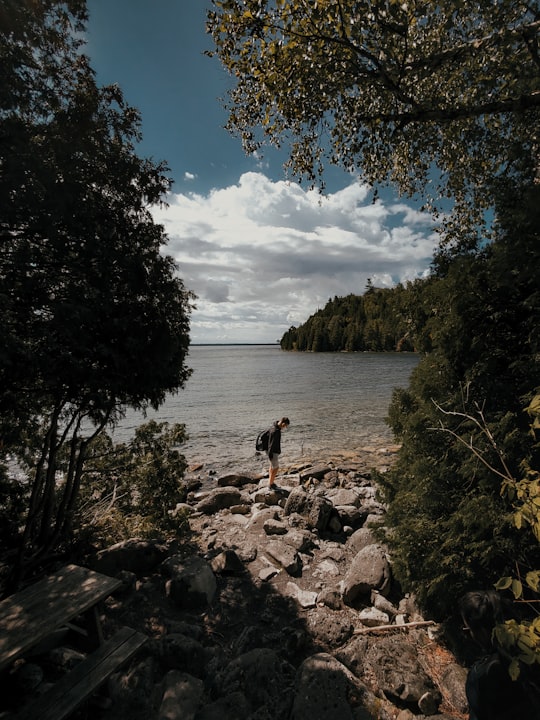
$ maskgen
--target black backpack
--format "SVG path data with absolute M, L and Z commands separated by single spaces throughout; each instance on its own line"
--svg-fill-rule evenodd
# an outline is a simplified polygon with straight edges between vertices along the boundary
M 255 446 L 257 451 L 266 451 L 268 450 L 270 430 L 261 431 L 257 437 Z

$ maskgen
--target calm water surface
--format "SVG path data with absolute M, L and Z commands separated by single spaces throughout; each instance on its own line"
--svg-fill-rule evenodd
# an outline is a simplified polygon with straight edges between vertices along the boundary
M 407 386 L 411 371 L 418 363 L 418 355 L 405 353 L 300 353 L 284 352 L 277 346 L 191 346 L 187 364 L 194 370 L 183 391 L 169 398 L 157 413 L 149 413 L 147 417 L 162 421 L 185 423 L 189 439 L 182 450 L 189 464 L 203 462 L 207 466 L 249 471 L 266 465 L 263 458 L 255 454 L 254 444 L 257 433 L 285 414 L 291 420 L 290 428 L 282 434 L 283 463 L 315 455 L 319 456 L 353 450 L 375 443 L 392 442 L 392 435 L 385 422 L 393 388 Z M 115 440 L 126 440 L 145 418 L 132 412 L 115 432 Z

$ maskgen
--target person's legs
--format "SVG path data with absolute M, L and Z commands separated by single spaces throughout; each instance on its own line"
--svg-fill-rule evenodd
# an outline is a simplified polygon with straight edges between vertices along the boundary
M 273 487 L 278 472 L 279 464 L 278 459 L 278 455 L 274 453 L 270 460 L 269 475 L 269 487 Z

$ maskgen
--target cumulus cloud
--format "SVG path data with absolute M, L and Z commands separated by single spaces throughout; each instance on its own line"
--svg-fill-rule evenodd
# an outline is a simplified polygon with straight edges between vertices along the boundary
M 283 181 L 274 182 L 261 173 L 250 172 L 241 176 L 237 185 L 212 190 L 208 195 L 174 194 L 169 199 L 169 207 L 154 210 L 155 221 L 164 224 L 169 240 L 166 251 L 177 259 L 184 284 L 198 296 L 192 317 L 191 342 L 276 342 L 291 325 L 299 325 L 333 296 L 364 292 L 369 277 L 375 286 L 388 286 L 424 275 L 427 271 L 437 239 L 432 229 L 431 218 L 402 203 L 370 202 L 368 188 L 357 183 L 324 197 L 315 191 L 306 191 L 296 184 Z

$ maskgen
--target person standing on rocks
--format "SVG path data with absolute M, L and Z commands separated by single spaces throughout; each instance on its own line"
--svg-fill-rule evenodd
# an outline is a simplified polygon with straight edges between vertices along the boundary
M 460 610 L 465 627 L 482 651 L 482 656 L 470 668 L 466 683 L 466 693 L 469 706 L 469 720 L 540 720 L 540 677 L 534 666 L 530 668 L 521 668 L 520 675 L 516 681 L 512 679 L 509 672 L 510 659 L 499 645 L 493 631 L 496 626 L 513 617 L 512 606 L 493 590 L 469 592 L 460 599 Z
M 270 429 L 267 454 L 270 462 L 269 473 L 269 488 L 275 488 L 276 486 L 275 481 L 279 467 L 279 456 L 281 453 L 281 431 L 289 427 L 290 423 L 289 418 L 283 416 L 280 421 L 275 421 Z

